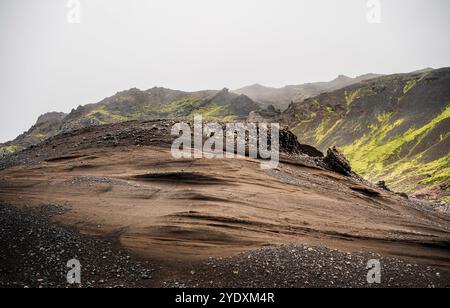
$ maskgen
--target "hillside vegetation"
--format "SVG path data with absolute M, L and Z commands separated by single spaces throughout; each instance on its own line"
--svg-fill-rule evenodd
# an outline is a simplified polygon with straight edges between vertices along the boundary
M 0 145 L 0 153 L 10 154 L 39 143 L 60 133 L 93 126 L 139 120 L 174 119 L 192 119 L 196 115 L 202 115 L 205 120 L 213 120 L 232 121 L 240 119 L 246 119 L 251 111 L 261 108 L 247 96 L 230 93 L 227 88 L 220 91 L 185 92 L 161 88 L 153 88 L 146 91 L 135 89 L 121 92 L 98 103 L 78 107 L 68 114 L 60 113 L 49 113 L 40 117 L 35 125 L 28 131 L 11 142 Z
M 450 69 L 435 70 L 388 76 L 360 83 L 337 91 L 320 95 L 291 105 L 282 116 L 302 142 L 312 144 L 323 150 L 332 146 L 340 147 L 350 160 L 355 171 L 372 181 L 385 180 L 393 189 L 410 192 L 423 188 L 448 184 L 450 180 Z M 446 190 L 448 197 L 448 186 Z

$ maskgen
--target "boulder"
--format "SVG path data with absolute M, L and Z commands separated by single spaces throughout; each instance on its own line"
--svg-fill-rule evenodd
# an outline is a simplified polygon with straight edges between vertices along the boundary
M 391 192 L 391 191 L 387 186 L 386 182 L 384 181 L 380 181 L 375 185 L 378 187 L 383 190 Z

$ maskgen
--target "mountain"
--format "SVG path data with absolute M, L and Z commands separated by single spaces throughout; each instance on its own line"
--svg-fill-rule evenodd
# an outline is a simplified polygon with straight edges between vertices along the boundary
M 71 112 L 64 121 L 63 132 L 88 126 L 136 120 L 173 119 L 187 119 L 192 118 L 196 114 L 202 114 L 207 120 L 230 120 L 246 118 L 251 111 L 259 109 L 259 106 L 246 96 L 230 93 L 227 88 L 220 91 L 185 92 L 161 88 L 153 88 L 146 91 L 142 91 L 134 88 L 124 92 L 120 92 L 113 96 L 105 99 L 97 104 L 81 106 Z
M 39 117 L 35 125 L 34 125 L 26 132 L 17 137 L 14 141 L 8 142 L 0 145 L 0 154 L 11 154 L 17 151 L 37 144 L 45 140 L 58 134 L 61 130 L 64 118 L 65 118 L 67 114 L 55 112 L 51 112 L 43 115 Z
M 272 88 L 257 84 L 232 91 L 236 93 L 245 95 L 249 97 L 260 104 L 265 108 L 271 105 L 278 109 L 285 110 L 292 101 L 299 101 L 311 97 L 316 96 L 324 92 L 330 92 L 359 82 L 376 78 L 382 75 L 371 74 L 368 74 L 353 78 L 342 75 L 338 76 L 337 78 L 329 82 L 324 82 L 310 83 L 299 85 L 292 85 L 281 88 Z
M 393 190 L 408 192 L 424 198 L 449 200 L 450 164 L 450 119 L 450 68 L 437 69 L 426 69 L 406 74 L 380 76 L 369 74 L 354 78 L 341 76 L 330 82 L 308 84 L 277 89 L 256 85 L 244 89 L 248 95 L 231 92 L 227 89 L 212 91 L 186 92 L 157 87 L 144 91 L 135 88 L 118 93 L 95 104 L 80 106 L 67 114 L 51 113 L 41 116 L 33 127 L 13 141 L 0 145 L 0 154 L 9 154 L 37 144 L 60 133 L 92 126 L 136 120 L 178 119 L 190 119 L 196 114 L 202 114 L 206 120 L 228 121 L 249 119 L 253 121 L 274 120 L 289 126 L 302 143 L 312 145 L 323 151 L 334 146 L 339 147 L 349 159 L 355 171 L 372 182 L 385 181 Z M 273 99 L 265 110 L 261 106 L 263 97 Z M 287 102 L 291 102 L 283 113 L 275 108 Z M 259 103 L 248 97 L 253 96 Z M 313 93 L 322 93 L 312 97 Z
M 215 91 L 186 92 L 156 87 L 143 92 L 135 88 L 118 93 L 111 97 L 105 99 L 98 103 L 81 106 L 67 114 L 61 113 L 49 113 L 40 117 L 35 125 L 28 131 L 11 142 L 0 144 L 0 154 L 10 154 L 41 142 L 62 132 L 67 132 L 87 127 L 106 124 L 137 120 L 174 119 L 191 119 L 197 114 L 202 114 L 205 120 L 218 120 L 231 121 L 247 118 L 251 111 L 259 110 L 260 106 L 246 96 L 232 93 L 227 89 Z
M 329 147 L 336 146 L 342 149 L 352 163 L 354 170 L 372 182 L 384 180 L 389 186 L 398 191 L 412 192 L 429 187 L 439 187 L 445 191 L 441 192 L 445 199 L 449 201 L 450 161 L 450 67 L 436 70 L 424 70 L 411 73 L 386 76 L 366 81 L 332 92 L 291 104 L 281 116 L 281 121 L 287 123 L 302 143 L 308 143 L 323 150 Z
M 370 79 L 379 75 L 368 74 L 355 78 L 341 76 L 330 82 L 314 83 L 297 86 L 287 86 L 281 89 L 269 88 L 257 85 L 230 92 L 227 88 L 220 91 L 209 90 L 194 92 L 187 92 L 158 87 L 143 91 L 136 88 L 120 92 L 97 103 L 78 107 L 68 114 L 52 112 L 41 116 L 34 126 L 14 140 L 0 145 L 0 154 L 10 154 L 38 143 L 59 133 L 96 125 L 100 125 L 135 120 L 178 119 L 190 119 L 196 114 L 202 114 L 206 120 L 221 120 L 230 121 L 240 119 L 245 119 L 255 111 L 259 111 L 265 116 L 274 116 L 280 114 L 276 109 L 285 110 L 292 101 L 316 95 L 325 91 L 329 91 L 363 80 Z

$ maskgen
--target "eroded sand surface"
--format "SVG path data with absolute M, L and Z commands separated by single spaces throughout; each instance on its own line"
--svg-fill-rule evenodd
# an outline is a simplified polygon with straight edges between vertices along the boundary
M 174 160 L 167 147 L 144 146 L 111 148 L 105 147 L 67 150 L 65 155 L 33 164 L 14 166 L 0 172 L 0 199 L 2 203 L 23 207 L 37 207 L 50 204 L 64 205 L 69 211 L 54 218 L 55 222 L 79 230 L 84 233 L 118 238 L 124 248 L 138 255 L 167 262 L 206 259 L 210 257 L 225 257 L 267 246 L 276 246 L 284 244 L 300 244 L 320 245 L 344 251 L 366 251 L 410 259 L 420 263 L 450 268 L 450 220 L 448 216 L 421 208 L 399 196 L 380 190 L 378 195 L 357 181 L 331 172 L 283 162 L 276 171 L 262 171 L 258 161 L 247 159 L 221 160 Z

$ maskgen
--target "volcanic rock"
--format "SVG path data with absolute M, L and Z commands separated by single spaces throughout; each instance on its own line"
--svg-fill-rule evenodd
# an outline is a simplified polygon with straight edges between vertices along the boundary
M 352 171 L 351 166 L 349 162 L 345 156 L 335 147 L 329 149 L 328 148 L 327 155 L 324 160 L 325 164 L 326 163 L 330 170 L 334 171 L 341 174 L 348 176 L 352 174 Z

